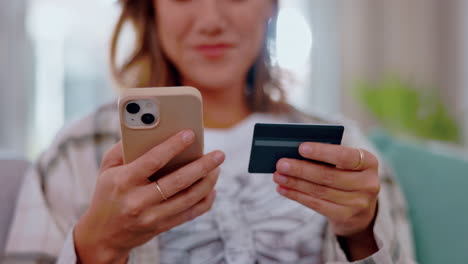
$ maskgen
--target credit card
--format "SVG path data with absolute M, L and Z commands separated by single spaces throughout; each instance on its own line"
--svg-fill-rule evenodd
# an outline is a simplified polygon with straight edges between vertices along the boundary
M 343 137 L 344 127 L 337 125 L 323 125 L 301 124 L 275 124 L 257 123 L 254 128 L 254 133 L 252 143 L 248 173 L 274 173 L 276 170 L 276 164 L 280 158 L 287 158 L 303 160 L 310 160 L 303 157 L 299 154 L 299 146 L 305 142 L 315 142 L 340 145 Z M 318 163 L 326 164 L 323 161 Z

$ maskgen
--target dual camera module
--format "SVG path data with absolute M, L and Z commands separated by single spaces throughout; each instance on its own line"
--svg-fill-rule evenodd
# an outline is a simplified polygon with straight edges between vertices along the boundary
M 140 113 L 141 109 L 140 105 L 138 103 L 132 102 L 126 105 L 126 111 L 132 115 L 136 115 L 136 114 Z M 141 122 L 142 122 L 146 125 L 152 125 L 156 120 L 155 116 L 153 114 L 149 113 L 143 113 L 145 114 L 141 115 Z

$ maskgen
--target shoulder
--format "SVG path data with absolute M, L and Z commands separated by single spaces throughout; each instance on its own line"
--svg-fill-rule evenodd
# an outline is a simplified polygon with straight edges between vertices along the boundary
M 117 105 L 114 101 L 102 105 L 91 113 L 78 120 L 72 122 L 61 129 L 57 134 L 50 146 L 43 152 L 38 161 L 38 165 L 46 171 L 51 167 L 57 164 L 59 160 L 67 159 L 71 156 L 75 157 L 79 155 L 83 156 L 87 155 L 91 155 L 95 156 L 95 160 L 100 163 L 100 156 L 110 144 L 116 142 L 120 138 L 119 131 Z
M 337 114 L 331 115 L 325 115 L 320 113 L 312 112 L 305 113 L 305 112 L 291 106 L 287 114 L 288 119 L 290 122 L 299 123 L 323 124 L 326 125 L 340 125 L 344 126 L 343 145 L 354 147 L 369 148 L 373 149 L 373 148 L 360 128 L 358 123 L 342 115 Z
M 56 137 L 54 141 L 55 144 L 59 144 L 69 140 L 73 138 L 77 138 L 89 136 L 93 136 L 99 134 L 115 134 L 118 127 L 118 122 L 117 107 L 116 103 L 112 102 L 111 103 L 107 103 L 100 106 L 94 111 L 79 119 L 71 122 L 71 123 L 65 126 L 58 132 Z

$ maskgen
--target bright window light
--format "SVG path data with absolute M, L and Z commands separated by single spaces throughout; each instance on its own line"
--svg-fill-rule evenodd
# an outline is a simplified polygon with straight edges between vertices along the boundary
M 278 63 L 281 68 L 292 70 L 298 70 L 305 66 L 308 61 L 312 47 L 313 41 L 311 29 L 305 18 L 298 9 L 287 7 L 289 8 L 284 8 L 279 11 L 277 26 L 276 54 Z

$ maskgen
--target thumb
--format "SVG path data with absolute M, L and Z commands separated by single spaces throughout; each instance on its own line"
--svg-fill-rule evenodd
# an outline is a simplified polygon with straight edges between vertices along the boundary
M 103 160 L 101 164 L 100 172 L 103 172 L 111 168 L 123 165 L 122 146 L 122 141 L 119 141 L 119 142 L 113 145 L 105 154 Z

